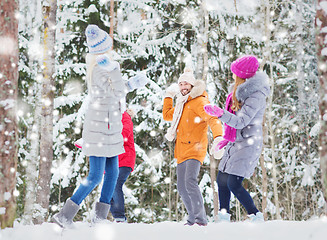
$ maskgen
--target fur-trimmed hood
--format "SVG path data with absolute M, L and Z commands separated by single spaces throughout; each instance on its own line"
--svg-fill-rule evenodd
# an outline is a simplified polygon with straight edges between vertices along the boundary
M 266 97 L 270 94 L 270 90 L 269 79 L 266 73 L 262 72 L 258 72 L 252 77 L 246 80 L 243 84 L 239 85 L 236 91 L 236 98 L 240 101 L 242 102 L 251 95 L 255 92 L 259 91 L 263 93 Z
M 202 80 L 197 80 L 194 85 L 192 89 L 191 88 L 190 97 L 193 99 L 202 95 L 203 95 L 204 91 L 206 90 L 206 86 L 204 81 Z

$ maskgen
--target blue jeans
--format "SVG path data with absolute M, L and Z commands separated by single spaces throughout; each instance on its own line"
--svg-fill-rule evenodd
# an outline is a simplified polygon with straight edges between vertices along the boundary
M 110 157 L 111 158 L 90 156 L 89 159 L 89 174 L 87 178 L 82 183 L 76 191 L 71 198 L 72 201 L 79 205 L 94 188 L 99 185 L 102 180 L 104 173 L 104 180 L 101 192 L 100 202 L 109 204 L 113 194 L 114 188 L 115 188 L 118 176 L 118 156 Z
M 122 188 L 132 170 L 132 168 L 128 167 L 120 167 L 119 170 L 119 174 L 116 185 L 110 205 L 111 203 L 110 211 L 115 219 L 119 218 L 122 219 L 126 219 L 125 215 L 124 200 L 124 196 Z
M 229 214 L 230 207 L 230 203 L 231 191 L 235 196 L 245 208 L 248 214 L 255 214 L 259 212 L 255 205 L 252 198 L 242 185 L 242 180 L 243 182 L 244 178 L 239 176 L 226 173 L 219 171 L 217 176 L 218 190 L 220 209 L 219 207 L 220 210 L 225 209 Z

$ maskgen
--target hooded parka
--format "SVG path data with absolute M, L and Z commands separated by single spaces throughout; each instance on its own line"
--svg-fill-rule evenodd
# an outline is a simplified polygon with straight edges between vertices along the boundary
M 178 164 L 179 164 L 189 159 L 195 159 L 203 163 L 207 152 L 208 138 L 207 133 L 209 124 L 214 138 L 222 135 L 223 134 L 221 123 L 218 119 L 207 114 L 204 110 L 204 105 L 209 104 L 208 96 L 205 90 L 205 83 L 198 79 L 191 90 L 190 95 L 187 101 L 184 105 L 184 108 L 177 129 L 174 154 Z M 173 101 L 171 97 L 164 98 L 163 111 L 163 118 L 167 121 L 172 121 L 174 112 Z
M 268 77 L 265 73 L 259 71 L 256 75 L 246 80 L 243 84 L 239 85 L 236 91 L 236 97 L 241 103 L 241 109 L 235 113 L 235 115 L 225 110 L 223 115 L 219 119 L 228 125 L 236 129 L 236 138 L 235 142 L 229 142 L 226 146 L 223 157 L 219 165 L 219 171 L 247 178 L 250 178 L 253 174 L 262 150 L 263 140 L 262 124 L 266 106 L 266 98 L 270 92 Z

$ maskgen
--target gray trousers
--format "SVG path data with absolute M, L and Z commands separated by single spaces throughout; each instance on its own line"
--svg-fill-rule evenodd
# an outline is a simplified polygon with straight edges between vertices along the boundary
M 198 180 L 197 180 L 199 173 L 201 165 L 200 161 L 193 159 L 189 159 L 177 165 L 177 189 L 180 195 L 189 215 L 187 221 L 192 224 L 195 223 L 200 223 L 207 224 L 206 213 L 205 211 L 203 198 L 198 185 Z

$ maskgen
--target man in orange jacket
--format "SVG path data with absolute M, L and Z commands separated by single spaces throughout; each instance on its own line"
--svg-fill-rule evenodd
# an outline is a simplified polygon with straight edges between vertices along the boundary
M 205 90 L 205 83 L 201 80 L 196 80 L 193 75 L 192 69 L 186 68 L 178 80 L 178 84 L 173 84 L 167 88 L 164 100 L 163 109 L 163 118 L 167 121 L 172 121 L 172 125 L 168 130 L 165 136 L 168 141 L 175 141 L 175 150 L 174 154 L 177 161 L 177 188 L 189 215 L 185 225 L 190 225 L 197 224 L 202 226 L 206 226 L 207 222 L 203 199 L 197 180 L 201 165 L 202 165 L 207 152 L 208 139 L 207 135 L 208 125 L 209 125 L 213 134 L 215 144 L 221 140 L 223 132 L 220 120 L 207 114 L 204 110 L 204 106 L 209 104 L 208 96 Z M 177 96 L 175 107 L 173 105 L 173 98 Z

